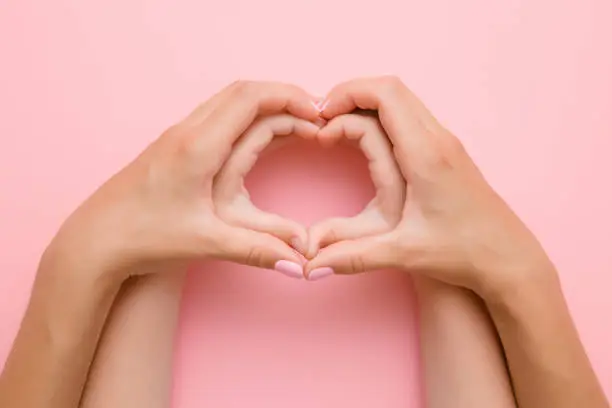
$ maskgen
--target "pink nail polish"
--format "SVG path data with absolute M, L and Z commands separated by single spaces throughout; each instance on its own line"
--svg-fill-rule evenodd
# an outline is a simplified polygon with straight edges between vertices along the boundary
M 299 279 L 303 279 L 303 270 L 302 266 L 294 262 L 283 260 L 276 262 L 274 269 L 279 272 L 289 277 Z
M 309 275 L 308 278 L 309 281 L 314 281 L 319 280 L 332 275 L 334 274 L 334 270 L 332 268 L 328 267 L 323 267 L 321 268 L 317 268 L 312 270 Z

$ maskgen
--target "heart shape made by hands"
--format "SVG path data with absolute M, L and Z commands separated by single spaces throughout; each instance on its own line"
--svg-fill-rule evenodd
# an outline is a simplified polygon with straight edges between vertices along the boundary
M 235 145 L 230 156 L 215 179 L 213 197 L 218 215 L 229 224 L 270 234 L 283 240 L 307 258 L 312 258 L 322 247 L 341 241 L 379 234 L 392 230 L 400 220 L 405 199 L 406 184 L 396 162 L 390 142 L 376 115 L 368 112 L 358 112 L 335 117 L 321 127 L 313 123 L 285 114 L 261 117 L 244 133 Z M 288 136 L 300 137 L 309 140 L 316 140 L 325 146 L 332 146 L 342 140 L 346 140 L 360 147 L 368 161 L 370 173 L 375 189 L 375 196 L 358 215 L 351 217 L 337 217 L 319 221 L 308 228 L 294 221 L 260 209 L 252 203 L 244 183 L 245 177 L 254 166 L 261 152 L 269 146 L 281 144 L 289 140 Z

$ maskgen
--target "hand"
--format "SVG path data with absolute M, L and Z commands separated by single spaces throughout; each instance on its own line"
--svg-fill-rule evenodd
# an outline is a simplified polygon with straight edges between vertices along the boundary
M 281 145 L 287 137 L 294 136 L 301 137 L 305 139 L 314 139 L 319 131 L 319 125 L 313 123 L 288 114 L 279 114 L 259 118 L 243 135 L 235 144 L 229 157 L 217 175 L 213 184 L 213 201 L 215 205 L 217 215 L 227 224 L 272 235 L 280 239 L 297 250 L 301 249 L 308 240 L 306 228 L 295 221 L 261 210 L 251 202 L 249 193 L 244 184 L 244 178 L 254 166 L 260 153 L 271 144 Z M 280 270 L 290 277 L 303 279 L 303 269 L 301 264 L 291 264 L 283 263 Z
M 316 273 L 321 268 L 332 268 L 335 273 L 347 274 L 388 267 L 403 269 L 474 290 L 482 296 L 507 288 L 520 281 L 534 278 L 540 273 L 548 273 L 555 270 L 535 237 L 488 184 L 457 138 L 438 123 L 419 100 L 397 78 L 383 77 L 370 79 L 359 79 L 338 85 L 329 93 L 322 115 L 324 119 L 331 119 L 358 108 L 378 111 L 380 121 L 391 141 L 398 164 L 407 183 L 407 196 L 401 220 L 395 229 L 387 233 L 335 243 L 321 250 L 306 266 L 306 275 Z
M 296 87 L 277 83 L 237 82 L 213 97 L 178 124 L 170 128 L 135 160 L 108 181 L 70 216 L 46 251 L 42 263 L 53 269 L 76 271 L 82 277 L 99 279 L 103 275 L 121 281 L 131 274 L 146 273 L 152 271 L 148 266 L 179 263 L 208 258 L 217 258 L 267 268 L 274 268 L 280 260 L 301 264 L 301 258 L 292 248 L 273 236 L 230 225 L 217 216 L 213 202 L 213 180 L 230 154 L 233 144 L 258 116 L 286 112 L 305 121 L 316 121 L 320 115 L 308 93 Z
M 277 236 L 308 257 L 314 256 L 321 245 L 327 245 L 336 241 L 387 232 L 394 228 L 400 219 L 405 197 L 405 183 L 394 158 L 390 143 L 375 115 L 364 113 L 339 115 L 320 129 L 312 123 L 286 114 L 261 118 L 250 128 L 236 144 L 232 153 L 215 180 L 213 197 L 221 219 L 234 226 L 251 229 Z M 332 145 L 344 140 L 358 144 L 368 159 L 372 177 L 376 190 L 376 196 L 358 216 L 347 218 L 336 217 L 318 222 L 307 230 L 297 222 L 261 210 L 254 206 L 244 185 L 244 179 L 255 163 L 258 156 L 267 146 L 283 142 L 287 139 L 274 137 L 292 135 L 310 139 L 316 138 L 324 145 Z M 302 267 L 294 269 L 292 277 L 303 278 Z M 323 278 L 324 274 L 310 275 L 311 279 Z
M 313 225 L 308 229 L 309 239 L 308 249 L 306 255 L 308 259 L 315 256 L 322 246 L 327 246 L 335 242 L 360 238 L 366 236 L 381 234 L 393 230 L 401 219 L 402 211 L 405 200 L 406 185 L 395 159 L 390 141 L 381 125 L 375 112 L 362 111 L 358 114 L 353 113 L 340 115 L 333 118 L 317 133 L 317 139 L 324 145 L 330 146 L 344 140 L 358 144 L 368 160 L 371 176 L 376 192 L 375 196 L 368 204 L 361 213 L 353 217 L 338 217 L 324 220 Z

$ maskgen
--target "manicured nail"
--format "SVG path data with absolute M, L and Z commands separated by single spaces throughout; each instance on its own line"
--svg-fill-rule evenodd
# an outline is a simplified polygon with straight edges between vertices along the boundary
M 318 103 L 317 108 L 320 111 L 318 112 L 323 112 L 329 104 L 329 100 L 323 100 Z
M 320 113 L 321 111 L 320 106 L 321 102 L 319 101 L 312 101 L 310 102 L 313 107 Z
M 301 265 L 291 261 L 281 260 L 276 263 L 274 269 L 279 272 L 280 272 L 289 277 L 300 279 L 303 279 L 303 269 Z
M 309 281 L 314 281 L 319 280 L 332 275 L 334 274 L 334 270 L 332 268 L 328 267 L 323 267 L 321 268 L 317 268 L 312 270 L 309 275 L 308 278 Z

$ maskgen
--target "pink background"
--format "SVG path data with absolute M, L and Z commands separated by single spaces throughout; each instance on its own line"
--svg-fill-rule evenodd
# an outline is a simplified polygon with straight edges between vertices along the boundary
M 220 87 L 238 78 L 283 80 L 297 83 L 320 95 L 335 83 L 355 76 L 397 73 L 464 142 L 491 182 L 536 232 L 560 268 L 569 303 L 585 344 L 608 395 L 612 397 L 612 328 L 610 324 L 612 269 L 612 214 L 612 159 L 612 3 L 608 0 L 463 0 L 379 0 L 375 2 L 311 0 L 138 1 L 0 0 L 0 327 L 0 362 L 6 356 L 23 310 L 39 255 L 64 217 L 98 185 L 160 133 Z M 421 400 L 412 296 L 408 279 L 392 271 L 352 278 L 333 278 L 313 284 L 290 280 L 271 272 L 215 263 L 192 277 L 187 288 L 177 352 L 175 407 L 417 407 Z M 290 149 L 262 161 L 249 180 L 255 200 L 262 206 L 309 223 L 326 215 L 355 213 L 371 193 L 363 159 L 354 153 L 308 147 L 300 158 Z M 308 198 L 315 190 L 321 199 L 313 202 Z

